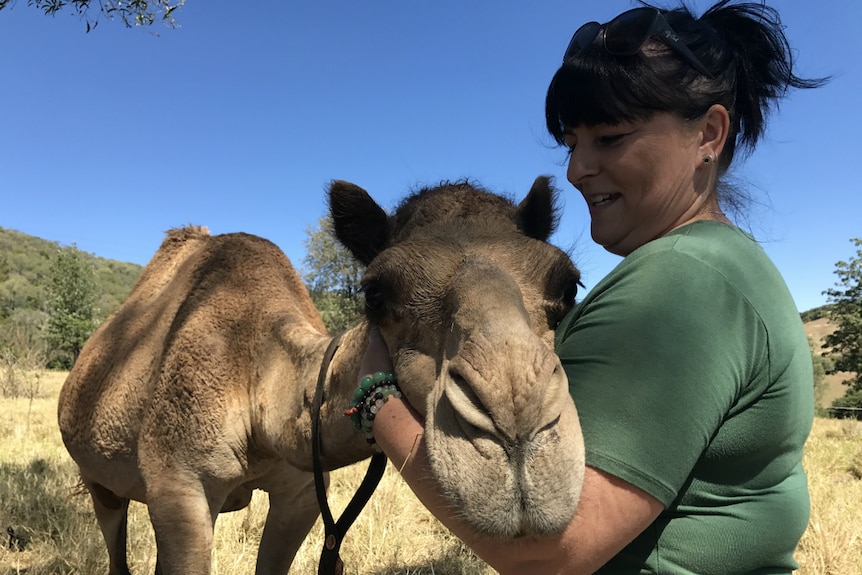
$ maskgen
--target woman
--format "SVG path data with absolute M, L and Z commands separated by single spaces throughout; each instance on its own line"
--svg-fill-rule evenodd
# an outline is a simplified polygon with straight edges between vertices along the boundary
M 427 456 L 421 441 L 422 422 L 402 399 L 390 399 L 378 413 L 372 429 L 377 442 L 428 508 L 500 573 L 788 574 L 797 567 L 792 554 L 808 522 L 809 501 L 801 454 L 814 416 L 810 352 L 797 310 L 778 271 L 752 237 L 732 225 L 720 207 L 737 202 L 718 186 L 738 150 L 751 151 L 764 131 L 766 114 L 789 87 L 814 88 L 825 80 L 804 80 L 793 73 L 791 52 L 775 11 L 760 4 L 736 4 L 724 0 L 696 19 L 685 9 L 663 12 L 648 6 L 626 12 L 605 24 L 587 23 L 575 33 L 546 95 L 546 118 L 550 134 L 570 151 L 567 178 L 588 203 L 593 240 L 624 260 L 596 286 L 558 328 L 556 344 L 582 421 L 587 465 L 581 500 L 571 525 L 558 537 L 502 542 L 481 538 L 450 514 L 429 477 Z M 362 372 L 392 370 L 384 344 L 372 334 Z

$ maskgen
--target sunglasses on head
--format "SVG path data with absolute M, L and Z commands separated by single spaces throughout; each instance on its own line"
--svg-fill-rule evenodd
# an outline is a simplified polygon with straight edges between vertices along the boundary
M 626 11 L 605 24 L 589 22 L 580 27 L 574 34 L 564 54 L 563 63 L 569 63 L 580 52 L 592 44 L 600 41 L 606 51 L 615 56 L 630 56 L 636 54 L 653 36 L 674 50 L 703 75 L 712 78 L 712 74 L 689 48 L 681 40 L 678 35 L 670 26 L 660 11 L 653 8 L 643 7 Z

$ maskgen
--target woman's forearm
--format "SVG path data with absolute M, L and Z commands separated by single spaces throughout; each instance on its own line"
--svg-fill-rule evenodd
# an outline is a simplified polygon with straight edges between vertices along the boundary
M 554 573 L 554 557 L 562 547 L 555 537 L 545 540 L 529 539 L 510 541 L 495 540 L 477 535 L 461 520 L 440 494 L 440 489 L 432 474 L 425 443 L 422 419 L 401 399 L 389 399 L 374 419 L 374 433 L 376 441 L 425 507 L 429 509 L 440 521 L 483 559 L 501 573 L 511 574 L 520 573 Z

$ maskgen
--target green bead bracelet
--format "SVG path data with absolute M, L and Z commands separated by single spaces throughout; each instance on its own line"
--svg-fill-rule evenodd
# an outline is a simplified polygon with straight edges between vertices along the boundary
M 397 379 L 394 373 L 382 372 L 376 372 L 372 375 L 363 377 L 360 381 L 359 387 L 354 391 L 353 398 L 345 414 L 350 417 L 356 429 L 364 434 L 369 444 L 376 444 L 372 431 L 373 421 L 378 411 L 390 397 L 402 398 L 402 393 L 397 384 Z

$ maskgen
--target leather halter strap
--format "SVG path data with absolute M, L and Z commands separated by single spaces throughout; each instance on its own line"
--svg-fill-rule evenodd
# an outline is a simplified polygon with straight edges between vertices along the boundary
M 320 411 L 323 399 L 326 376 L 331 362 L 341 341 L 341 333 L 329 343 L 321 364 L 312 410 L 312 428 L 311 432 L 314 480 L 317 497 L 325 530 L 325 538 L 318 569 L 318 575 L 342 575 L 344 567 L 339 554 L 340 547 L 347 532 L 371 496 L 383 475 L 387 462 L 386 456 L 382 453 L 376 453 L 372 458 L 363 481 L 338 520 L 334 521 L 327 501 L 324 477 L 321 460 L 320 421 Z

